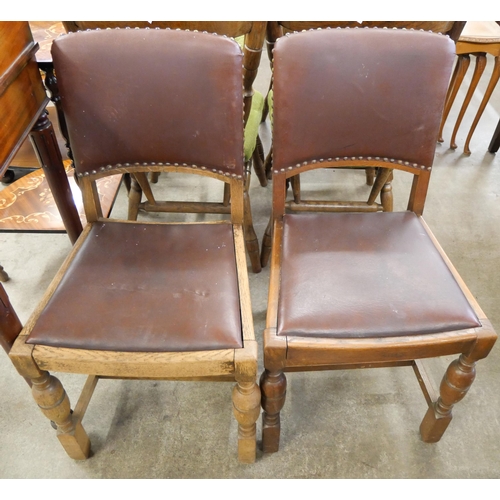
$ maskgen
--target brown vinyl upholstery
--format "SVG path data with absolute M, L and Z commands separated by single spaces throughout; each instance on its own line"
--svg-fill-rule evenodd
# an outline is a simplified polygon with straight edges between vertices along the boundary
M 420 428 L 423 441 L 438 442 L 451 420 L 453 405 L 462 399 L 474 380 L 476 361 L 486 357 L 496 340 L 496 333 L 422 218 L 443 105 L 454 59 L 454 43 L 446 36 L 427 32 L 362 28 L 314 30 L 279 37 L 274 49 L 274 86 L 272 255 L 266 328 L 264 334 L 264 372 L 261 378 L 264 452 L 278 452 L 280 437 L 280 413 L 286 398 L 286 372 L 396 366 L 413 366 L 429 407 Z M 286 213 L 286 184 L 293 176 L 324 167 L 349 168 L 354 166 L 378 168 L 376 187 L 381 171 L 413 176 L 407 211 L 360 213 Z M 438 394 L 434 391 L 420 359 L 460 353 L 447 369 Z
M 63 280 L 42 313 L 27 342 L 60 347 L 122 351 L 194 351 L 242 348 L 242 335 L 232 227 L 228 224 L 220 225 L 148 225 L 107 222 L 94 224 L 89 234 Z M 118 250 L 117 241 L 122 242 Z
M 101 30 L 98 38 L 90 31 L 69 34 L 64 37 L 65 44 L 54 44 L 52 52 L 55 66 L 63 72 L 58 78 L 77 173 L 92 172 L 108 165 L 164 162 L 193 165 L 232 174 L 243 175 L 243 147 L 230 135 L 233 130 L 242 130 L 242 107 L 237 99 L 241 93 L 242 76 L 231 71 L 226 57 L 212 57 L 213 44 L 207 42 L 207 35 L 180 30 L 176 36 L 184 40 L 180 48 L 167 42 L 173 32 L 149 29 L 147 39 L 143 30 L 118 30 Z M 242 52 L 234 42 L 229 40 L 221 45 L 223 53 L 231 55 L 242 63 Z M 95 57 L 97 47 L 106 46 L 106 58 Z M 137 109 L 143 110 L 147 119 L 137 126 Z M 220 106 L 219 119 L 213 119 L 214 103 Z M 90 91 L 96 99 L 87 99 Z M 207 78 L 193 78 L 201 73 Z M 116 83 L 110 88 L 109 83 L 111 78 Z M 153 102 L 151 96 L 159 96 Z M 133 60 L 134 72 L 130 69 Z M 148 75 L 138 79 L 137 75 Z M 87 67 L 93 70 L 89 75 Z
M 436 118 L 441 116 L 442 108 L 441 95 L 431 91 L 448 80 L 439 62 L 453 44 L 446 45 L 440 50 L 429 50 L 433 45 L 433 36 L 420 42 L 426 58 L 422 65 L 426 72 L 409 57 L 406 31 L 399 30 L 366 29 L 362 29 L 366 46 L 360 47 L 350 30 L 337 30 L 338 43 L 342 50 L 331 51 L 319 67 L 313 54 L 322 48 L 313 46 L 315 38 L 310 37 L 311 43 L 305 43 L 304 37 L 289 35 L 286 39 L 287 50 L 296 53 L 296 63 L 282 67 L 279 62 L 280 52 L 274 52 L 274 120 L 292 125 L 285 127 L 275 127 L 273 141 L 279 141 L 280 146 L 274 153 L 274 169 L 287 168 L 308 161 L 340 157 L 387 157 L 429 167 L 433 162 L 435 148 L 434 140 L 437 133 Z M 389 35 L 394 44 L 389 58 L 381 59 L 377 57 Z M 308 123 L 314 122 L 314 127 L 302 126 L 301 121 Z M 415 106 L 415 102 L 426 102 L 425 106 Z M 344 118 L 332 121 L 332 114 Z M 392 68 L 399 67 L 397 78 Z M 289 84 L 296 81 L 297 85 Z
M 256 383 L 257 347 L 253 331 L 243 231 L 244 207 L 243 111 L 244 107 L 242 52 L 235 40 L 211 34 L 169 30 L 107 30 L 67 34 L 53 42 L 53 59 L 88 224 L 9 353 L 19 372 L 33 385 L 33 397 L 44 413 L 57 427 L 59 440 L 70 457 L 83 461 L 90 455 L 90 442 L 81 421 L 99 378 L 217 381 L 234 381 L 231 409 L 238 423 L 238 457 L 241 462 L 254 462 L 256 454 L 256 421 L 259 414 L 260 392 Z M 230 220 L 211 222 L 134 222 L 103 217 L 96 182 L 114 175 L 143 175 L 149 172 L 171 172 L 215 179 L 228 186 L 231 193 Z M 89 376 L 73 412 L 62 384 L 49 371 L 85 374 Z M 131 106 L 137 99 L 141 106 Z
M 359 338 L 425 334 L 465 329 L 481 326 L 477 317 L 416 215 L 410 212 L 368 214 L 342 213 L 332 217 L 328 213 L 284 215 L 283 258 L 277 335 L 284 336 Z

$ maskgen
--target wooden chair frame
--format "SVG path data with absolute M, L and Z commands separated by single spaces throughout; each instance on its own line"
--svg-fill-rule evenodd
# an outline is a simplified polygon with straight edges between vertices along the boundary
M 88 223 L 22 331 L 18 332 L 18 322 L 2 331 L 2 344 L 17 369 L 32 387 L 33 397 L 46 417 L 57 427 L 59 440 L 70 457 L 79 460 L 87 458 L 90 452 L 90 441 L 82 425 L 82 420 L 97 382 L 99 378 L 217 381 L 236 381 L 232 396 L 233 412 L 238 423 L 238 457 L 241 462 L 254 462 L 256 454 L 256 421 L 260 413 L 260 390 L 256 383 L 257 369 L 257 345 L 254 335 L 245 250 L 244 231 L 245 207 L 245 180 L 243 174 L 243 122 L 240 132 L 236 131 L 225 151 L 229 159 L 217 155 L 208 160 L 220 165 L 221 170 L 194 165 L 160 162 L 159 157 L 180 154 L 177 150 L 162 150 L 160 131 L 153 137 L 161 143 L 153 153 L 154 159 L 149 162 L 107 164 L 112 147 L 121 152 L 112 138 L 96 139 L 90 145 L 103 150 L 91 167 L 83 166 L 77 155 L 85 156 L 80 136 L 72 137 L 77 175 L 82 192 L 85 215 Z M 234 315 L 241 328 L 241 341 L 237 330 L 234 341 L 213 344 L 216 349 L 210 350 L 210 338 L 207 347 L 197 351 L 177 350 L 165 339 L 164 346 L 173 348 L 166 352 L 161 347 L 141 351 L 140 338 L 132 337 L 128 346 L 119 340 L 115 349 L 85 341 L 80 348 L 69 347 L 66 341 L 51 343 L 51 331 L 57 331 L 57 316 L 48 333 L 39 344 L 36 337 L 29 338 L 45 309 L 87 244 L 92 235 L 93 226 L 112 220 L 116 228 L 139 224 L 133 221 L 104 218 L 97 186 L 98 181 L 112 175 L 126 175 L 141 176 L 157 172 L 168 172 L 189 174 L 216 179 L 227 185 L 231 195 L 230 220 L 198 223 L 140 223 L 144 228 L 155 226 L 228 226 L 233 230 L 227 241 L 234 245 L 234 263 L 231 256 L 230 266 L 234 266 L 234 284 L 239 295 L 232 306 Z M 214 40 L 202 34 L 199 43 L 210 42 L 214 48 L 221 48 L 221 56 L 213 54 L 219 68 L 228 68 L 234 72 L 223 77 L 217 72 L 213 77 L 236 101 L 227 103 L 224 116 L 233 124 L 239 122 L 238 113 L 243 111 L 243 97 L 239 85 L 239 55 L 236 47 L 229 47 L 228 41 Z M 89 376 L 73 412 L 67 395 L 59 380 L 50 371 L 84 374 Z M 189 76 L 181 79 L 176 85 L 182 85 L 186 95 L 194 90 L 184 87 L 192 81 L 200 99 L 199 70 L 195 69 Z M 183 33 L 178 37 L 168 34 L 150 37 L 153 44 L 167 41 L 191 41 L 190 37 Z M 91 35 L 92 49 L 85 60 L 88 68 L 96 51 L 101 48 L 99 36 Z M 67 103 L 70 110 L 72 97 L 76 100 L 85 101 L 85 89 L 77 89 L 72 95 L 68 83 Z M 221 115 L 216 106 L 213 113 L 198 124 L 202 133 L 210 126 L 209 118 L 215 119 Z M 133 43 L 137 36 L 128 37 L 121 33 L 104 39 L 118 40 Z M 120 260 L 113 272 L 119 273 L 121 268 L 130 269 L 131 259 Z M 74 49 L 80 42 L 74 33 L 68 42 L 61 41 L 62 53 L 66 43 Z M 81 114 L 68 112 L 68 125 L 81 118 Z M 72 79 L 70 67 L 67 78 L 77 88 L 81 73 Z M 190 158 L 202 157 L 211 151 L 209 146 Z M 177 51 L 172 50 L 168 60 L 175 64 Z M 126 119 L 128 110 L 125 105 L 119 118 Z M 178 48 L 189 47 L 183 54 L 191 54 L 189 46 L 179 42 Z M 77 332 L 85 331 L 85 324 L 80 321 Z M 157 130 L 164 130 L 161 114 Z M 147 45 L 149 56 L 157 45 Z M 221 345 L 236 345 L 236 348 L 216 348 Z M 100 100 L 96 98 L 93 109 L 99 109 Z M 89 120 L 81 128 L 93 126 Z M 135 258 L 140 263 L 142 255 L 136 254 Z M 61 69 L 70 66 L 61 61 Z M 70 62 L 72 53 L 70 49 L 67 56 Z M 8 320 L 1 318 L 0 327 Z M 121 69 L 127 68 L 121 59 Z M 107 90 L 106 84 L 98 88 Z M 134 124 L 140 128 L 141 121 Z
M 331 147 L 327 139 L 345 118 L 346 107 L 329 129 L 323 129 L 316 140 L 314 132 L 314 107 L 304 123 L 293 120 L 303 107 L 297 106 L 297 112 L 286 105 L 311 80 L 297 81 L 292 93 L 288 81 L 295 71 L 305 72 L 309 65 L 291 56 L 300 44 L 303 60 L 309 62 L 315 46 L 315 36 L 324 38 L 325 50 L 334 50 L 340 43 L 353 44 L 356 50 L 369 40 L 381 40 L 381 36 L 359 30 L 359 38 L 332 30 L 331 34 L 311 33 L 290 35 L 290 42 L 284 40 L 280 55 L 280 72 L 275 77 L 277 104 L 275 126 L 276 162 L 273 166 L 272 247 L 267 315 L 264 336 L 264 371 L 260 379 L 263 412 L 262 435 L 264 452 L 278 452 L 280 437 L 280 413 L 286 398 L 286 372 L 405 366 L 413 368 L 428 405 L 428 409 L 420 426 L 421 438 L 426 442 L 438 442 L 451 421 L 453 406 L 464 397 L 475 378 L 475 363 L 488 355 L 497 338 L 493 327 L 422 218 L 432 166 L 433 133 L 437 135 L 440 113 L 436 109 L 433 115 L 418 118 L 418 123 L 429 132 L 413 145 L 411 153 L 400 147 L 401 154 L 414 154 L 418 148 L 426 152 L 426 165 L 396 157 L 386 158 L 399 144 L 388 139 L 382 156 L 358 156 L 355 146 L 363 142 L 356 127 Z M 300 319 L 286 317 L 283 307 L 291 301 L 280 303 L 281 296 L 292 295 L 307 279 L 304 274 L 297 274 L 290 280 L 296 288 L 284 291 L 284 253 L 293 254 L 293 241 L 308 237 L 307 231 L 299 232 L 301 214 L 293 214 L 294 239 L 285 240 L 286 211 L 289 207 L 286 201 L 287 183 L 295 176 L 320 168 L 344 169 L 353 167 L 376 168 L 378 173 L 375 183 L 381 186 L 394 169 L 413 176 L 407 209 L 415 215 L 429 237 L 429 249 L 436 250 L 446 270 L 452 275 L 478 321 L 463 323 L 467 325 L 481 325 L 442 333 L 433 325 L 427 334 L 416 325 L 416 331 L 404 336 L 396 330 L 383 334 L 374 327 L 362 333 L 351 331 L 345 335 L 333 325 L 331 329 L 322 322 L 315 323 L 309 331 L 307 322 L 312 313 L 306 309 L 297 313 Z M 422 93 L 421 99 L 433 99 L 435 104 L 444 103 L 446 79 L 443 65 L 447 64 L 451 72 L 452 54 L 449 42 L 426 47 L 426 51 L 436 57 L 429 65 L 429 73 L 421 80 L 413 80 L 414 86 L 421 85 L 432 77 L 437 90 Z M 458 354 L 458 358 L 449 365 L 438 390 L 423 368 L 422 359 Z M 341 89 L 341 83 L 333 83 L 334 70 L 330 70 L 326 80 L 318 82 L 317 92 L 325 92 L 325 99 Z M 392 78 L 405 68 L 406 62 L 401 57 L 398 61 L 401 66 L 386 65 Z M 303 138 L 307 146 L 302 151 L 296 140 L 306 129 L 311 135 Z M 392 127 L 399 123 L 395 117 L 398 113 L 394 107 L 387 115 Z M 378 148 L 379 144 L 367 137 L 363 147 Z M 419 105 L 417 101 L 404 110 L 409 117 Z M 438 35 L 422 34 L 422 41 L 437 39 Z M 358 249 L 377 255 L 363 242 Z M 350 76 L 355 73 L 356 64 L 346 64 Z M 362 120 L 361 110 L 353 106 L 352 112 Z M 404 44 L 406 35 L 393 33 L 390 37 L 398 37 Z M 357 94 L 346 91 L 341 98 L 348 99 Z M 449 319 L 445 315 L 440 324 L 444 330 Z M 418 36 L 412 35 L 411 43 L 418 47 Z M 315 158 L 315 148 L 322 151 L 322 156 Z M 385 317 L 382 312 L 379 320 L 381 330 Z M 307 100 L 301 106 L 313 106 L 312 100 Z M 313 265 L 321 265 L 321 259 L 315 257 Z M 371 48 L 363 61 L 374 55 Z M 353 146 L 342 156 L 346 144 Z M 338 309 L 348 317 L 347 307 Z M 374 100 L 377 94 L 374 90 L 368 98 Z M 355 84 L 364 90 L 363 83 L 357 80 Z M 322 116 L 321 127 L 329 126 Z M 313 234 L 320 238 L 319 225 Z M 301 124 L 295 127 L 287 126 L 289 122 Z M 289 267 L 288 273 L 295 274 L 295 268 Z M 303 260 L 292 260 L 294 267 Z M 333 315 L 328 315 L 328 321 L 335 322 Z M 319 66 L 325 61 L 320 59 L 314 63 Z M 278 104 L 282 105 L 278 122 Z M 418 315 L 418 307 L 409 314 Z M 384 85 L 383 77 L 375 84 Z M 404 284 L 411 287 L 409 277 Z M 324 114 L 332 113 L 333 105 Z M 350 240 L 341 240 L 343 244 L 348 245 Z M 348 293 L 356 294 L 355 286 Z M 358 302 L 356 310 L 364 306 Z M 342 215 L 331 214 L 332 219 Z M 405 79 L 397 82 L 404 86 Z M 372 120 L 368 112 L 365 119 Z M 390 45 L 388 36 L 385 48 Z M 370 126 L 377 126 L 375 119 Z M 331 158 L 325 156 L 327 149 Z
M 58 438 L 71 459 L 83 460 L 89 456 L 90 441 L 81 423 L 93 392 L 99 378 L 176 380 L 235 381 L 236 385 L 233 391 L 233 410 L 238 423 L 238 457 L 241 462 L 254 462 L 256 453 L 255 434 L 255 423 L 260 412 L 260 392 L 255 382 L 257 369 L 257 344 L 254 337 L 243 233 L 243 181 L 210 172 L 196 170 L 196 174 L 215 178 L 230 184 L 232 197 L 232 221 L 214 222 L 210 224 L 232 224 L 234 228 L 235 251 L 240 296 L 244 347 L 240 349 L 227 349 L 218 351 L 146 353 L 105 351 L 63 348 L 27 344 L 26 341 L 41 312 L 47 304 L 68 268 L 88 236 L 92 222 L 103 220 L 95 181 L 108 173 L 101 173 L 80 178 L 88 224 L 46 292 L 37 308 L 17 338 L 10 352 L 10 357 L 20 374 L 30 381 L 34 398 L 46 417 L 57 425 Z M 49 371 L 90 374 L 72 414 L 69 400 L 59 380 Z M 116 169 L 114 173 L 118 174 L 159 171 L 164 172 L 193 172 L 193 168 L 166 166 L 162 168 L 141 167 Z

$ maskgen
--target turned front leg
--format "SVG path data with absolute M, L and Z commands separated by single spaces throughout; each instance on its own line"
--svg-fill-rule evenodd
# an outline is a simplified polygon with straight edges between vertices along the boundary
M 46 372 L 42 372 L 40 377 L 31 379 L 32 385 L 32 393 L 35 400 L 44 415 L 57 425 L 58 438 L 68 455 L 72 458 L 78 460 L 84 460 L 89 457 L 90 447 L 90 441 L 80 422 L 75 420 L 72 416 L 69 399 L 60 381 L 55 377 Z
M 279 451 L 280 431 L 280 412 L 284 405 L 286 396 L 286 387 L 287 383 L 286 378 L 283 372 L 272 372 L 265 370 L 261 377 L 260 383 L 262 396 L 262 407 L 264 411 L 262 419 L 262 445 L 264 453 L 272 453 Z
M 260 411 L 260 392 L 259 388 L 255 382 L 238 382 L 234 388 L 232 396 L 233 402 L 233 412 L 238 423 L 238 458 L 241 463 L 251 463 L 255 462 L 256 454 L 256 424 Z
M 433 443 L 439 441 L 452 419 L 452 409 L 455 404 L 463 399 L 473 382 L 476 376 L 475 363 L 462 354 L 459 358 L 450 364 L 444 376 L 440 386 L 440 395 L 438 399 L 434 404 L 430 406 L 421 424 L 420 429 L 422 439 L 426 442 Z

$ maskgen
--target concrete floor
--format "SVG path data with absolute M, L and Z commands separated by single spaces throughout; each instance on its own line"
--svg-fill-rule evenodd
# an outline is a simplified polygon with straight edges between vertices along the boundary
M 417 430 L 427 407 L 411 368 L 361 370 L 288 374 L 287 400 L 282 413 L 282 436 L 280 453 L 265 456 L 259 451 L 255 465 L 240 465 L 236 458 L 237 427 L 231 411 L 231 384 L 100 380 L 83 423 L 92 441 L 93 456 L 84 463 L 67 458 L 46 418 L 38 410 L 23 379 L 19 376 L 4 352 L 0 351 L 0 478 L 500 478 L 500 349 L 497 344 L 487 359 L 478 363 L 476 380 L 466 398 L 455 407 L 454 419 L 439 444 L 422 443 Z M 435 166 L 424 217 L 495 327 L 500 331 L 500 159 L 486 150 L 500 113 L 500 95 L 497 89 L 473 137 L 470 157 L 461 153 L 468 127 L 485 87 L 484 82 L 475 95 L 458 137 L 459 149 L 452 151 L 447 144 L 437 145 Z M 65 234 L 0 234 L 1 262 L 12 278 L 4 285 L 22 321 L 26 321 L 68 252 L 71 244 Z M 360 197 L 365 197 L 364 172 L 324 172 L 303 181 L 303 190 L 316 191 L 330 180 Z M 255 329 L 259 342 L 264 328 L 268 280 L 268 268 L 256 275 L 249 272 Z M 261 188 L 254 175 L 250 191 L 255 227 L 260 240 L 269 218 L 271 187 Z M 58 374 L 74 404 L 84 383 L 84 376 Z M 394 180 L 395 210 L 405 209 L 408 182 L 398 174 Z M 429 370 L 439 382 L 452 357 L 428 361 Z M 267 91 L 270 73 L 267 58 L 263 59 L 256 86 L 263 94 Z M 116 217 L 126 214 L 125 196 L 121 191 L 113 213 Z M 459 104 L 455 105 L 443 135 L 448 142 Z M 260 129 L 267 149 L 269 145 L 269 123 Z M 493 64 L 491 59 L 482 81 L 487 82 Z M 167 176 L 162 176 L 157 189 L 165 189 Z M 262 370 L 262 354 L 258 362 Z

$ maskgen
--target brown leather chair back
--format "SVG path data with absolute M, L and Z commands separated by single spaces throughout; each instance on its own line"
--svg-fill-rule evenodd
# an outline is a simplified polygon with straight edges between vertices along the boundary
M 83 174 L 123 165 L 166 163 L 204 168 L 228 175 L 242 175 L 244 162 L 243 153 L 243 119 L 242 52 L 234 40 L 203 33 L 163 30 L 139 30 L 106 30 L 71 33 L 55 40 L 52 50 L 55 69 L 59 76 L 59 86 L 77 173 Z M 240 108 L 242 113 L 235 113 L 234 108 Z
M 274 170 L 287 169 L 311 162 L 350 157 L 381 157 L 428 167 L 432 166 L 440 118 L 454 57 L 454 44 L 450 39 L 438 34 L 397 30 L 359 29 L 342 30 L 332 29 L 319 32 L 313 31 L 293 34 L 278 39 L 274 52 Z M 299 78 L 300 85 L 287 85 Z M 282 50 L 286 48 L 288 57 L 282 58 Z

